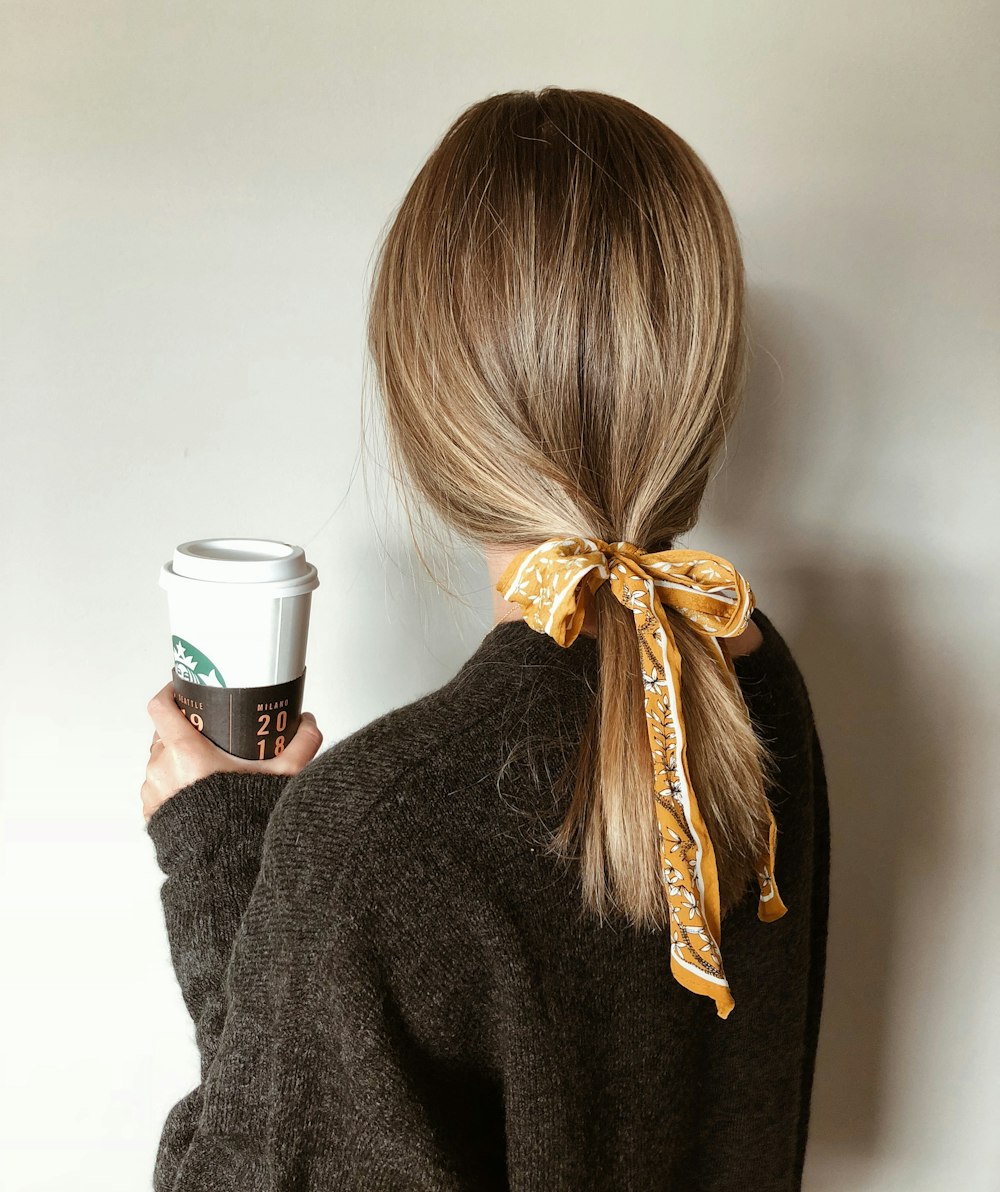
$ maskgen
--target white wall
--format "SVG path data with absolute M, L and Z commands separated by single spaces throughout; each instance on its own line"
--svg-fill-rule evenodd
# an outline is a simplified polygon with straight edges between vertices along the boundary
M 416 571 L 404 528 L 357 472 L 364 287 L 375 238 L 426 153 L 463 106 L 491 92 L 550 84 L 618 92 L 669 122 L 703 154 L 730 199 L 744 238 L 757 354 L 748 409 L 693 543 L 731 555 L 795 650 L 811 686 L 830 771 L 834 853 L 829 971 L 806 1180 L 809 1192 L 983 1192 L 1000 1184 L 998 979 L 997 562 L 997 7 L 980 3 L 741 3 L 417 5 L 114 0 L 5 2 L 0 32 L 3 469 L 2 608 L 3 987 L 7 1087 L 0 1117 L 10 1188 L 23 1192 L 147 1188 L 162 1117 L 197 1077 L 192 1032 L 171 972 L 158 901 L 159 878 L 138 805 L 151 729 L 145 701 L 170 678 L 169 640 L 157 570 L 178 540 L 213 535 L 271 536 L 303 544 L 318 567 L 307 698 L 329 742 L 446 680 L 488 629 L 490 592 L 477 558 L 460 561 L 472 611 L 458 612 Z M 405 678 L 386 700 L 382 667 L 399 652 Z

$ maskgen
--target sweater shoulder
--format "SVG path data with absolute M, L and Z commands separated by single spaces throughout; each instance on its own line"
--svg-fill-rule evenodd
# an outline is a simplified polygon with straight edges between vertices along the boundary
M 762 704 L 776 710 L 781 709 L 799 723 L 800 727 L 812 730 L 814 724 L 812 707 L 804 676 L 786 640 L 770 618 L 757 608 L 752 615 L 764 638 L 763 644 L 750 654 L 738 657 L 734 660 L 735 670 L 745 694 L 751 704 Z
M 426 791 L 442 772 L 453 773 L 457 759 L 478 759 L 482 754 L 484 722 L 490 721 L 493 706 L 466 702 L 451 682 L 418 699 L 382 714 L 324 751 L 287 783 L 273 812 L 268 833 L 273 845 L 289 847 L 305 861 L 310 854 L 332 869 L 342 868 L 358 848 L 368 849 L 372 868 L 381 862 L 372 845 L 383 811 L 398 819 L 401 808 L 415 836 L 423 836 L 421 810 L 432 807 Z

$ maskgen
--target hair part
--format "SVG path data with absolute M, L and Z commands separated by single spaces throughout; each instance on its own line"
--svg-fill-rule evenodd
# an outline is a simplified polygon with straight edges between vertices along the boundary
M 711 173 L 687 142 L 655 117 L 623 99 L 599 92 L 548 88 L 491 95 L 463 110 L 423 164 L 390 222 L 377 254 L 369 303 L 368 344 L 383 402 L 394 477 L 408 477 L 417 496 L 452 529 L 476 545 L 530 545 L 565 534 L 629 541 L 646 551 L 665 550 L 694 525 L 711 471 L 742 398 L 748 364 L 742 255 L 732 215 Z M 669 917 L 661 876 L 653 782 L 634 617 L 604 584 L 594 595 L 599 655 L 599 686 L 583 733 L 566 817 L 548 844 L 562 858 L 578 858 L 584 904 L 603 918 L 619 914 L 637 926 L 665 927 Z M 717 857 L 723 915 L 754 882 L 769 827 L 767 751 L 748 720 L 745 704 L 685 618 L 667 608 L 681 657 L 688 765 Z

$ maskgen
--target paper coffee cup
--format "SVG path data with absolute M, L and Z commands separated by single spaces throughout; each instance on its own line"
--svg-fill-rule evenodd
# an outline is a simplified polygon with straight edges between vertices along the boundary
M 261 760 L 279 755 L 298 730 L 304 690 L 305 664 L 312 591 L 319 586 L 316 568 L 307 562 L 302 547 L 265 539 L 219 539 L 192 540 L 175 547 L 173 558 L 161 568 L 159 585 L 167 591 L 173 654 L 173 686 L 175 702 L 194 725 L 218 746 L 237 757 Z

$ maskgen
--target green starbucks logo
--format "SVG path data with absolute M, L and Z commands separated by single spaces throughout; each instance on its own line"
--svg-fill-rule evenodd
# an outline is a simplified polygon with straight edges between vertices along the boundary
M 173 634 L 174 668 L 179 677 L 193 683 L 204 686 L 225 688 L 226 683 L 212 662 L 196 648 L 178 636 Z

